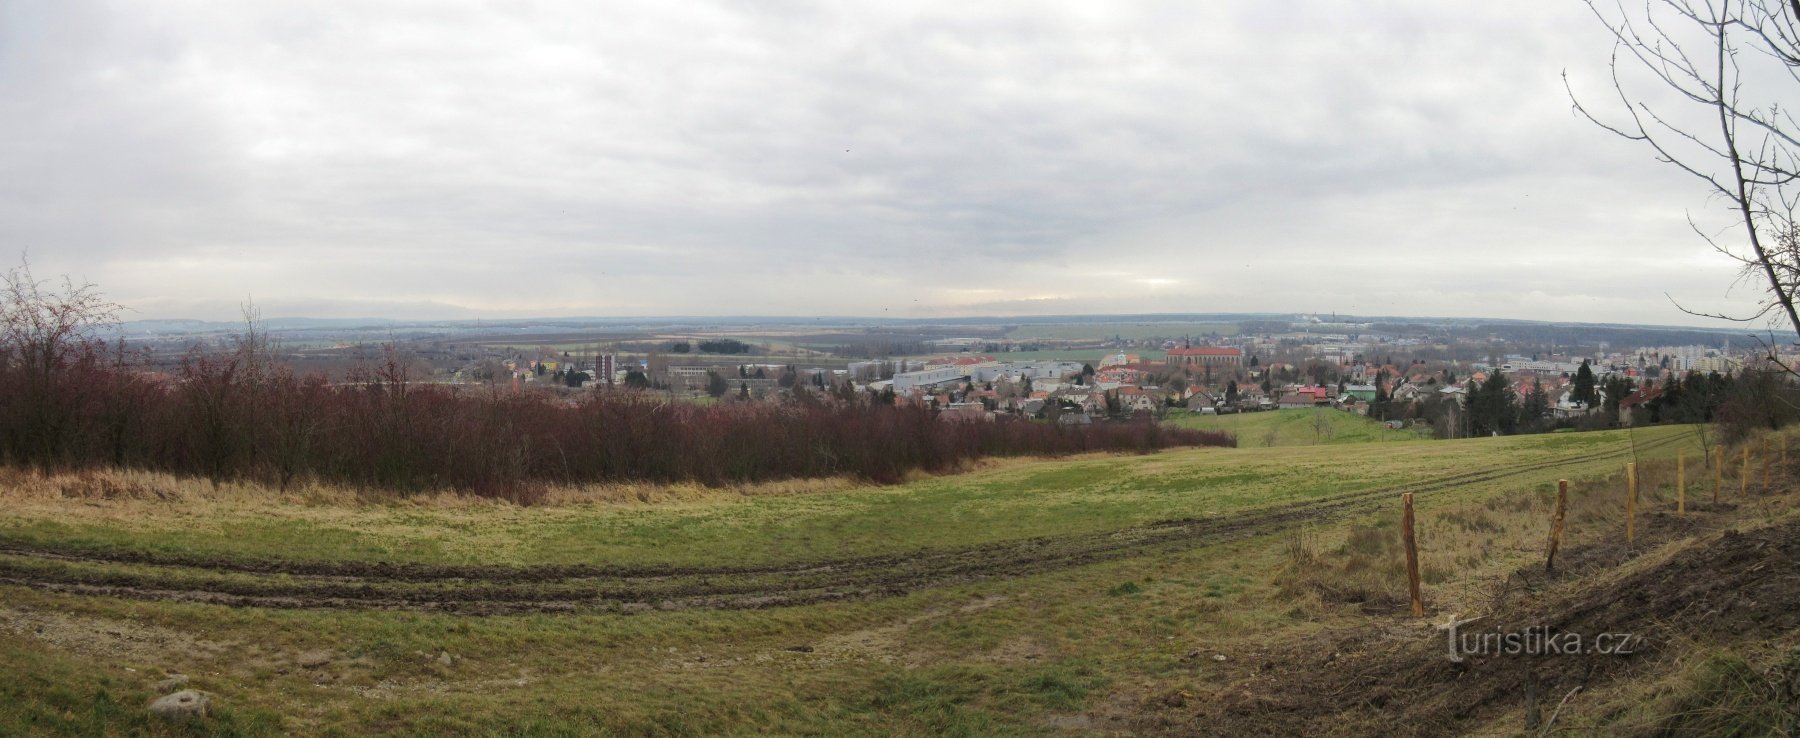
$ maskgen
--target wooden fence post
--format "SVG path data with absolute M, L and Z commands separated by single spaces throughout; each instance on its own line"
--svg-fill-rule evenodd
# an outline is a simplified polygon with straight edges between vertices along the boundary
M 1403 540 L 1405 548 L 1412 614 L 1415 617 L 1424 617 L 1414 523 L 1415 519 L 1413 500 L 1413 493 L 1403 493 Z
M 1627 519 L 1627 527 L 1626 531 L 1628 547 L 1634 540 L 1637 487 L 1635 463 L 1628 463 L 1625 467 L 1625 471 L 1627 491 L 1626 509 Z
M 1740 474 L 1740 497 L 1747 497 L 1750 474 L 1749 469 L 1750 449 L 1747 443 L 1742 451 L 1741 457 Z
M 1685 514 L 1685 448 L 1678 450 L 1677 488 L 1678 504 L 1678 514 Z
M 1765 436 L 1763 440 L 1762 457 L 1762 487 L 1765 494 L 1770 491 L 1770 477 L 1772 456 L 1771 453 L 1771 441 Z
M 1546 572 L 1554 572 L 1554 561 L 1564 533 L 1564 523 L 1566 511 L 1568 480 L 1558 480 L 1558 494 L 1554 514 L 1552 531 L 1546 563 Z
M 1713 500 L 1716 504 L 1720 501 L 1722 485 L 1722 469 L 1724 461 L 1724 450 L 1722 446 L 1715 447 L 1713 469 L 1714 473 Z

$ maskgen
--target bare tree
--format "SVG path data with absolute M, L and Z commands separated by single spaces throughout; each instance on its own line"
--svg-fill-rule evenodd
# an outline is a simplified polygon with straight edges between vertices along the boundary
M 1692 314 L 1747 322 L 1767 318 L 1783 320 L 1800 336 L 1800 313 L 1796 313 L 1795 290 L 1800 284 L 1800 233 L 1795 216 L 1800 197 L 1800 127 L 1785 102 L 1800 89 L 1800 0 L 1647 0 L 1641 8 L 1620 1 L 1583 0 L 1612 35 L 1615 43 L 1610 66 L 1617 110 L 1604 114 L 1584 103 L 1563 78 L 1576 112 L 1609 132 L 1651 148 L 1657 159 L 1703 182 L 1711 195 L 1727 203 L 1734 222 L 1727 232 L 1710 232 L 1690 218 L 1690 225 L 1720 253 L 1740 263 L 1744 280 L 1765 284 L 1765 298 L 1751 315 L 1728 315 L 1681 309 Z
M 22 257 L 20 265 L 0 276 L 0 355 L 8 367 L 22 370 L 34 378 L 47 378 L 60 366 L 66 365 L 76 356 L 97 346 L 101 329 L 115 323 L 120 307 L 104 298 L 92 283 L 78 284 L 65 275 L 59 286 L 47 280 L 36 280 L 30 269 L 29 259 Z
M 55 463 L 71 439 L 70 414 L 60 409 L 77 398 L 66 371 L 78 363 L 96 361 L 104 352 L 103 328 L 114 324 L 120 307 L 104 298 L 93 283 L 77 283 L 65 276 L 59 284 L 33 276 L 28 258 L 22 257 L 19 265 L 0 275 L 0 369 L 22 390 L 19 406 L 4 408 L 15 422 L 9 425 L 2 448 L 14 458 L 30 458 L 44 464 Z

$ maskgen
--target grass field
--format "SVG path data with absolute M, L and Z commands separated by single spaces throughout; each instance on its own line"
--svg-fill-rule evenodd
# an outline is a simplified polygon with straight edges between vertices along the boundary
M 575 504 L 528 509 L 499 504 L 275 505 L 253 490 L 213 496 L 204 491 L 179 491 L 179 482 L 149 477 L 142 500 L 99 500 L 72 508 L 65 499 L 13 499 L 0 517 L 0 541 L 227 556 L 455 563 L 556 564 L 587 562 L 640 565 L 715 562 L 758 563 L 818 559 L 847 554 L 878 554 L 1112 529 L 1174 518 L 1222 514 L 1348 492 L 1395 489 L 1475 467 L 1529 464 L 1584 453 L 1615 453 L 1630 448 L 1623 433 L 1524 436 L 1451 443 L 1417 441 L 1373 452 L 1354 443 L 1300 448 L 1193 449 L 1136 457 L 1105 456 L 1054 461 L 1003 460 L 966 474 L 928 478 L 909 484 L 813 494 L 750 496 L 675 504 Z M 192 506 L 171 506 L 158 499 L 157 484 L 174 487 L 167 495 L 196 497 Z M 1637 432 L 1640 442 L 1678 433 L 1662 426 Z M 1594 463 L 1593 471 L 1612 468 L 1609 460 Z
M 1237 438 L 1239 446 L 1294 446 L 1357 443 L 1380 441 L 1414 441 L 1430 437 L 1415 429 L 1388 429 L 1380 422 L 1348 412 L 1330 408 L 1310 408 L 1221 415 L 1204 415 L 1173 410 L 1164 422 L 1172 426 L 1230 433 Z
M 0 670 L 19 676 L 0 684 L 0 734 L 643 735 L 761 734 L 930 735 L 1085 734 L 1132 726 L 1149 704 L 1223 688 L 1246 675 L 1258 645 L 1367 619 L 1360 606 L 1299 595 L 1278 574 L 1290 557 L 1292 526 L 1261 525 L 1117 558 L 1097 557 L 1000 576 L 954 575 L 887 595 L 768 609 L 644 608 L 635 613 L 581 610 L 476 616 L 404 609 L 239 607 L 169 595 L 114 597 L 0 583 Z M 185 556 L 228 561 L 405 562 L 454 565 L 774 565 L 896 554 L 896 567 L 935 551 L 976 546 L 1053 547 L 1068 539 L 1122 546 L 1158 520 L 1220 520 L 1354 496 L 1309 525 L 1321 551 L 1367 528 L 1392 535 L 1392 492 L 1420 490 L 1423 556 L 1436 604 L 1449 608 L 1480 593 L 1459 591 L 1450 572 L 1506 568 L 1541 536 L 1542 496 L 1557 477 L 1586 479 L 1595 496 L 1636 447 L 1650 501 L 1668 502 L 1669 462 L 1679 448 L 1698 459 L 1699 437 L 1688 427 L 1659 427 L 1635 431 L 1486 439 L 1183 450 L 1143 456 L 999 461 L 967 473 L 877 488 L 833 482 L 736 490 L 660 490 L 638 503 L 614 490 L 566 491 L 555 505 L 526 508 L 455 498 L 359 502 L 336 490 L 271 491 L 142 475 L 49 476 L 14 471 L 0 482 L 0 562 L 15 572 L 82 571 L 115 587 L 139 577 L 204 592 L 270 585 L 329 586 L 331 577 L 169 567 L 154 556 Z M 169 731 L 142 710 L 165 672 L 180 672 L 217 699 L 219 711 L 205 724 Z M 1617 523 L 1600 506 L 1571 524 L 1575 539 Z M 64 559 L 33 558 L 18 552 L 35 548 L 61 550 Z

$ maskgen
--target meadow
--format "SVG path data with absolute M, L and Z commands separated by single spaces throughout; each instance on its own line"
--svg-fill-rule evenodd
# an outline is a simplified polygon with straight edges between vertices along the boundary
M 534 507 L 446 494 L 395 497 L 329 486 L 277 491 L 146 473 L 47 474 L 11 470 L 0 484 L 0 668 L 29 676 L 0 685 L 0 734 L 645 735 L 757 734 L 980 735 L 1154 731 L 1171 706 L 1251 679 L 1259 649 L 1377 618 L 1403 630 L 1391 543 L 1398 492 L 1418 492 L 1424 565 L 1435 609 L 1466 607 L 1484 596 L 1477 576 L 1518 566 L 1542 540 L 1545 493 L 1558 477 L 1581 480 L 1572 542 L 1611 532 L 1620 518 L 1604 501 L 1625 459 L 1645 465 L 1647 505 L 1667 508 L 1673 455 L 1699 458 L 1702 437 L 1689 427 L 1486 439 L 1171 450 L 1149 455 L 990 460 L 970 471 L 880 486 L 844 479 L 728 487 L 653 485 L 568 487 Z M 547 589 L 592 587 L 599 573 L 553 567 L 663 567 L 702 586 L 776 592 L 807 577 L 869 578 L 880 591 L 789 606 L 675 599 L 617 607 L 574 603 L 485 614 L 459 610 L 455 593 L 512 585 L 473 579 L 370 583 L 421 598 L 365 607 L 349 600 L 247 607 L 231 593 L 330 587 L 397 566 L 477 566 L 456 576 L 556 577 Z M 177 729 L 152 721 L 142 710 L 167 672 L 181 672 L 218 701 L 214 718 Z M 926 580 L 883 577 L 955 551 L 970 553 Z M 1311 572 L 1338 572 L 1329 583 L 1290 574 L 1298 539 Z M 1330 586 L 1342 580 L 1374 593 L 1352 603 Z M 1038 551 L 1074 551 L 1067 559 L 1024 565 Z M 303 564 L 363 567 L 314 572 Z
M 1269 411 L 1220 415 L 1204 415 L 1188 411 L 1172 410 L 1165 418 L 1165 424 L 1176 427 L 1229 433 L 1237 438 L 1239 446 L 1293 446 L 1398 441 L 1414 441 L 1430 437 L 1427 428 L 1388 429 L 1379 421 L 1332 408 L 1298 408 Z
M 253 484 L 211 484 L 161 474 L 40 476 L 18 471 L 4 486 L 7 509 L 0 517 L 0 542 L 238 557 L 328 560 L 355 559 L 421 563 L 565 564 L 582 562 L 643 565 L 709 562 L 774 563 L 854 554 L 871 555 L 1112 530 L 1170 519 L 1228 514 L 1358 492 L 1394 491 L 1473 469 L 1508 469 L 1569 460 L 1570 466 L 1476 483 L 1455 490 L 1462 497 L 1572 473 L 1610 471 L 1633 445 L 1684 438 L 1674 427 L 1627 432 L 1523 436 L 1450 443 L 1416 441 L 1373 449 L 1353 442 L 1314 447 L 1199 449 L 1138 456 L 1094 455 L 1064 460 L 993 460 L 970 472 L 883 486 L 842 479 L 822 486 L 835 491 L 789 493 L 795 486 L 775 484 L 727 488 L 684 487 L 671 501 L 637 502 L 604 486 L 561 488 L 549 496 L 563 503 L 526 507 L 450 495 L 384 499 L 380 492 L 362 493 L 374 503 L 338 502 L 358 498 L 330 486 L 274 494 Z

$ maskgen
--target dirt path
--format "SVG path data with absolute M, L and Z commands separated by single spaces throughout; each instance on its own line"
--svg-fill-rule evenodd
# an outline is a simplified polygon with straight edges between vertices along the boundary
M 981 579 L 1022 576 L 1130 557 L 1168 553 L 1265 534 L 1365 510 L 1393 499 L 1400 492 L 1429 493 L 1628 455 L 1629 449 L 1605 454 L 1461 472 L 1402 488 L 1367 490 L 1216 517 L 1174 520 L 1110 531 L 874 556 L 756 566 L 629 567 L 583 566 L 512 567 L 226 559 L 126 551 L 97 552 L 0 543 L 0 583 L 56 592 L 158 600 L 203 602 L 245 607 L 395 609 L 485 614 L 555 611 L 636 611 L 690 609 L 751 609 L 896 595 L 937 586 Z M 1678 441 L 1670 437 L 1638 447 L 1641 452 Z

